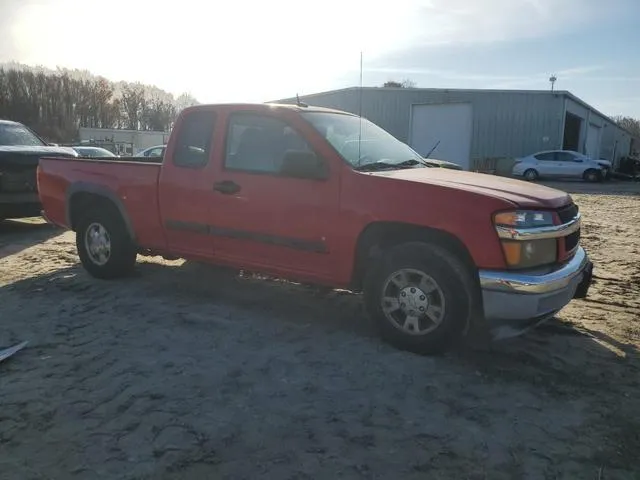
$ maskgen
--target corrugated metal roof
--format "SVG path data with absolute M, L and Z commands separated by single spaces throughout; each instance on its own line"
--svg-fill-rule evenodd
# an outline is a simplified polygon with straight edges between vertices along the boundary
M 601 117 L 614 124 L 619 128 L 635 138 L 632 132 L 619 125 L 609 116 L 603 113 L 580 98 L 568 91 L 564 90 L 533 90 L 487 89 L 431 88 L 426 88 L 412 87 L 408 88 L 402 87 L 346 87 L 344 88 L 314 93 L 300 96 L 300 99 L 309 99 L 318 96 L 322 96 L 344 92 L 357 91 L 361 89 L 364 91 L 378 91 L 419 92 L 473 94 L 528 94 L 551 95 L 562 95 L 572 100 Z M 295 100 L 296 96 L 291 98 L 276 100 L 267 103 L 288 102 Z

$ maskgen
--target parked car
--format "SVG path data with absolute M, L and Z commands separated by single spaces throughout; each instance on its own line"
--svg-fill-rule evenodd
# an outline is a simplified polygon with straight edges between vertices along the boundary
M 134 156 L 138 157 L 162 157 L 165 151 L 166 145 L 157 145 L 159 146 L 154 146 L 140 151 Z
M 594 160 L 583 154 L 574 151 L 561 150 L 539 152 L 516 160 L 512 170 L 513 175 L 533 182 L 539 178 L 580 178 L 591 182 L 603 180 L 610 175 L 611 164 L 603 160 Z
M 91 158 L 110 157 L 116 157 L 117 155 L 110 151 L 104 148 L 92 146 L 71 146 L 77 152 L 79 156 Z
M 75 231 L 78 254 L 86 271 L 100 279 L 123 277 L 134 269 L 137 253 L 195 259 L 309 283 L 364 292 L 364 302 L 385 340 L 401 348 L 426 353 L 440 351 L 462 338 L 507 338 L 550 318 L 575 297 L 585 297 L 590 284 L 592 264 L 579 243 L 581 216 L 566 192 L 512 179 L 426 166 L 420 155 L 375 124 L 345 112 L 298 105 L 226 105 L 191 106 L 181 112 L 168 142 L 164 161 L 146 162 L 119 160 L 92 162 L 62 158 L 43 158 L 39 168 L 40 195 L 49 222 Z M 360 146 L 349 139 L 362 137 Z
M 44 155 L 55 155 L 63 157 L 73 157 L 78 155 L 72 148 L 49 145 L 36 134 L 23 124 L 14 121 L 0 120 L 0 221 L 7 218 L 22 218 L 40 215 L 41 206 L 37 191 L 36 172 L 39 158 Z

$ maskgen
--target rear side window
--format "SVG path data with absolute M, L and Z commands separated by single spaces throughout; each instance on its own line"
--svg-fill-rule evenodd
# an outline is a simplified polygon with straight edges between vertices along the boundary
M 576 158 L 576 156 L 569 152 L 557 152 L 557 160 L 560 161 L 573 162 Z
M 541 154 L 535 155 L 535 158 L 540 161 L 551 161 L 555 160 L 555 152 L 548 152 Z
M 197 168 L 205 166 L 208 162 L 211 149 L 211 145 L 215 124 L 216 116 L 215 112 L 209 111 L 195 111 L 186 115 L 180 127 L 176 141 L 173 163 L 177 166 L 191 168 Z
M 152 157 L 156 157 L 163 156 L 163 152 L 164 148 L 155 148 L 146 152 L 146 156 Z

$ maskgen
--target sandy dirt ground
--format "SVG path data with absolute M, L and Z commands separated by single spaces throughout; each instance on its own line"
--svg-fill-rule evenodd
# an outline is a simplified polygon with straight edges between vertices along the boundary
M 359 297 L 345 292 L 323 293 L 312 288 L 233 274 L 199 265 L 140 257 L 135 277 L 124 281 L 106 282 L 90 278 L 77 263 L 73 234 L 56 230 L 36 220 L 4 222 L 0 227 L 0 347 L 29 339 L 29 347 L 0 365 L 0 479 L 325 479 L 640 479 L 640 184 L 568 185 L 561 188 L 588 192 L 573 195 L 584 216 L 583 243 L 595 263 L 595 283 L 587 299 L 574 301 L 549 324 L 519 339 L 492 346 L 490 351 L 461 351 L 434 358 L 404 353 L 382 344 L 362 312 Z

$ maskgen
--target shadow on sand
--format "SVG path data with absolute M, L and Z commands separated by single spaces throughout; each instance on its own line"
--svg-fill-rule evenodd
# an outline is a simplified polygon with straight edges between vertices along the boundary
M 0 221 L 0 259 L 19 252 L 25 249 L 42 242 L 62 233 L 62 230 L 45 222 L 41 219 L 37 218 L 32 219 L 16 220 L 8 220 Z
M 360 296 L 348 292 L 323 290 L 279 280 L 261 278 L 255 275 L 236 273 L 190 262 L 169 265 L 149 262 L 142 258 L 132 278 L 114 282 L 94 280 L 78 265 L 16 282 L 0 288 L 5 302 L 14 299 L 17 303 L 27 296 L 31 302 L 53 299 L 73 309 L 72 302 L 82 311 L 98 300 L 115 302 L 120 316 L 130 317 L 132 323 L 144 309 L 161 309 L 163 314 L 158 321 L 164 322 L 190 312 L 209 312 L 212 325 L 223 316 L 226 324 L 232 324 L 237 315 L 251 319 L 242 323 L 260 334 L 260 329 L 286 324 L 304 326 L 297 335 L 319 339 L 336 332 L 360 338 L 380 355 L 389 355 L 389 361 L 403 361 L 392 348 L 382 344 L 362 310 Z M 607 432 L 609 442 L 597 456 L 586 461 L 612 468 L 625 468 L 633 472 L 640 467 L 640 438 L 637 433 L 640 423 L 632 409 L 640 392 L 640 355 L 635 345 L 621 343 L 605 333 L 586 329 L 557 318 L 524 336 L 495 344 L 484 350 L 460 349 L 440 357 L 435 361 L 451 364 L 499 388 L 514 382 L 527 384 L 546 394 L 568 399 L 588 399 L 591 412 L 603 420 L 597 426 Z M 197 324 L 187 321 L 171 323 L 171 329 L 193 330 L 194 336 L 208 323 L 206 318 Z

